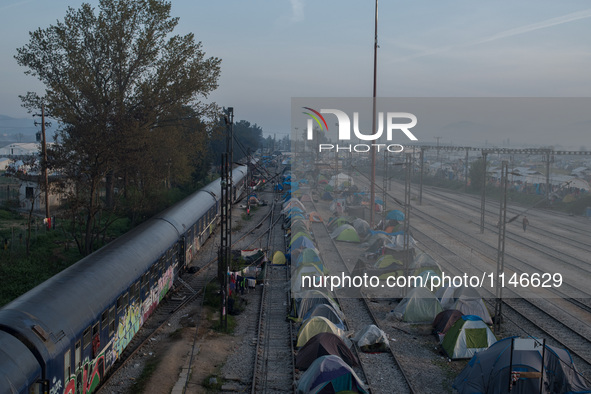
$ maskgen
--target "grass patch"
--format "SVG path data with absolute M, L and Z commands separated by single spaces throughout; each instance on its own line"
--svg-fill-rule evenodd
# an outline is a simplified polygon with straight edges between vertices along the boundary
M 221 389 L 224 382 L 223 381 L 219 376 L 213 374 L 208 376 L 203 380 L 202 385 L 205 388 L 209 391 L 219 392 Z
M 132 386 L 130 390 L 130 394 L 142 394 L 146 388 L 147 383 L 151 377 L 154 373 L 160 361 L 160 358 L 152 358 L 147 361 L 145 366 L 142 372 L 136 381 Z
M 249 214 L 245 212 L 241 214 L 241 219 L 245 221 L 250 221 L 252 218 L 253 217 Z
M 212 329 L 217 332 L 225 334 L 232 334 L 236 328 L 237 324 L 236 320 L 234 316 L 228 314 L 227 317 L 227 327 L 224 327 L 221 322 L 221 320 L 216 321 L 212 325 Z

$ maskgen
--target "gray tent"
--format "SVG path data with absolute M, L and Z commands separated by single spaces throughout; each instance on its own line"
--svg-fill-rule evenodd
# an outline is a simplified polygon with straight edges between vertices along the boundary
M 357 334 L 353 339 L 357 344 L 360 349 L 365 352 L 385 352 L 389 350 L 389 341 L 386 334 L 380 329 L 374 325 L 368 325 Z
M 345 328 L 343 321 L 341 317 L 342 313 L 336 310 L 332 305 L 324 304 L 319 304 L 312 308 L 314 309 L 308 311 L 303 317 L 304 320 L 312 317 L 321 316 L 326 318 L 333 323 L 338 327 L 344 330 Z
M 583 379 L 576 371 L 571 357 L 568 351 L 543 344 L 540 340 L 532 338 L 517 338 L 511 337 L 498 341 L 486 350 L 475 354 L 466 366 L 454 380 L 453 387 L 461 394 L 475 393 L 502 394 L 506 393 L 519 394 L 540 393 L 540 386 L 543 393 L 591 393 L 591 387 L 586 387 Z M 513 377 L 514 383 L 510 386 Z
M 368 222 L 362 219 L 358 218 L 351 223 L 361 238 L 365 238 L 369 233 L 371 229 L 371 228 Z
M 474 315 L 478 316 L 487 324 L 492 325 L 492 319 L 488 310 L 477 290 L 469 287 L 445 287 L 437 290 L 436 295 L 440 301 L 443 309 L 455 309 L 466 315 Z

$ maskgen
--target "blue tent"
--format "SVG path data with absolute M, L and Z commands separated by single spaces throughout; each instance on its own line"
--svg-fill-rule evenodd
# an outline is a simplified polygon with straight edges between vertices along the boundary
M 392 210 L 391 212 L 390 210 L 386 216 L 387 221 L 388 220 L 392 220 L 403 221 L 404 219 L 404 213 L 399 210 Z
M 306 372 L 302 375 L 297 388 L 297 393 L 300 394 L 308 393 L 331 392 L 351 391 L 361 393 L 367 393 L 367 388 L 361 381 L 349 365 L 344 362 L 340 357 L 333 355 L 327 355 L 316 359 L 310 366 Z
M 291 244 L 291 249 L 310 248 L 314 248 L 315 246 L 313 242 L 309 239 L 303 236 L 298 238 Z

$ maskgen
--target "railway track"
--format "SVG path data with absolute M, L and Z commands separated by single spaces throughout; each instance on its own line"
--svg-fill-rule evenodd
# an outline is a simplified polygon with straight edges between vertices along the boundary
M 291 340 L 291 324 L 286 318 L 289 312 L 290 296 L 286 289 L 289 282 L 289 269 L 288 265 L 280 266 L 273 266 L 268 264 L 265 269 L 264 285 L 259 310 L 259 317 L 257 327 L 257 340 L 251 389 L 251 393 L 267 393 L 294 392 L 295 386 L 294 377 L 293 346 Z M 281 229 L 277 228 L 273 231 L 274 226 L 280 227 L 281 211 L 281 205 L 275 202 L 268 232 L 267 250 L 281 250 L 285 253 L 285 238 Z
M 408 377 L 402 363 L 391 348 L 389 352 L 373 354 L 362 353 L 355 347 L 361 366 L 364 375 L 372 393 L 386 393 L 390 392 L 403 393 L 413 393 L 418 392 Z M 350 331 L 358 332 L 367 326 L 373 324 L 384 331 L 379 320 L 375 316 L 365 297 L 353 298 L 340 297 L 337 289 L 336 295 L 341 309 L 345 316 L 345 322 Z M 324 262 L 332 272 L 344 272 L 349 275 L 351 270 L 347 266 L 337 246 L 332 239 L 324 223 L 312 223 L 314 236 Z M 312 210 L 317 210 L 314 205 Z
M 543 253 L 559 261 L 574 267 L 584 273 L 589 274 L 591 271 L 587 260 L 580 252 L 587 253 L 591 252 L 591 244 L 589 244 L 588 229 L 575 232 L 574 228 L 570 229 L 569 236 L 565 236 L 563 231 L 559 232 L 553 231 L 554 222 L 552 225 L 544 228 L 529 228 L 528 233 L 552 238 L 560 241 L 561 248 L 558 250 L 543 243 L 536 240 L 535 237 L 528 236 L 521 232 L 521 228 L 514 230 L 508 229 L 506 235 L 507 239 L 513 242 Z M 469 195 L 462 195 L 461 206 L 454 207 L 461 203 L 448 194 L 429 188 L 428 193 L 451 204 L 450 208 L 454 210 L 454 213 L 460 217 L 465 218 L 467 222 L 480 223 L 480 202 L 476 203 L 473 197 Z M 485 229 L 496 233 L 498 230 L 494 223 L 498 222 L 498 203 L 495 201 L 488 203 L 486 211 Z M 523 208 L 517 208 L 513 207 L 511 211 L 523 212 Z M 574 238 L 574 234 L 587 241 L 586 242 L 580 241 Z M 508 213 L 508 218 L 513 217 L 516 213 Z M 578 251 L 580 255 L 575 255 L 573 251 Z
M 579 332 L 587 326 L 575 316 L 564 309 L 558 310 L 547 303 L 542 306 L 543 299 L 505 298 L 503 304 L 509 308 L 538 329 L 545 335 L 578 357 L 591 368 L 591 342 L 587 336 Z M 450 262 L 445 256 L 453 256 L 453 252 L 432 237 L 420 231 L 416 231 L 418 234 L 417 239 L 434 254 L 439 255 L 449 273 L 455 275 L 461 275 L 471 263 L 460 258 L 456 258 Z M 485 298 L 489 298 L 489 309 L 494 310 L 494 294 L 489 293 Z M 549 313 L 548 309 L 555 309 L 554 313 Z M 556 317 L 557 313 L 561 313 L 561 318 Z M 518 321 L 513 323 L 520 327 Z M 526 331 L 526 335 L 532 335 Z
M 186 306 L 195 304 L 194 302 L 198 297 L 202 297 L 206 286 L 217 274 L 217 254 L 215 250 L 215 239 L 218 232 L 218 227 L 216 230 L 197 254 L 196 259 L 204 262 L 196 272 L 192 273 L 187 272 L 180 276 L 175 283 L 174 287 L 161 302 L 153 313 L 132 339 L 110 371 L 106 378 L 102 381 L 98 392 L 101 393 L 101 388 L 107 386 L 111 380 L 139 351 L 147 343 L 164 327 L 177 312 Z M 267 229 L 262 226 L 271 215 L 272 211 L 270 208 L 268 213 L 259 221 L 244 231 L 242 236 L 233 242 L 232 246 L 247 249 L 267 233 Z M 264 230 L 257 239 L 249 245 L 242 245 L 244 239 L 248 236 Z M 202 300 L 196 304 L 201 308 Z M 208 255 L 216 255 L 214 258 L 208 258 Z
M 562 299 L 552 299 L 536 298 L 528 299 L 519 297 L 514 294 L 509 297 L 505 297 L 503 305 L 510 309 L 512 313 L 519 314 L 519 321 L 526 321 L 557 344 L 567 349 L 580 360 L 578 366 L 582 362 L 587 370 L 591 367 L 591 343 L 589 339 L 590 329 L 591 309 L 589 305 L 589 296 L 586 292 L 576 289 L 584 297 L 579 299 L 570 297 L 559 291 L 553 296 L 562 296 Z M 491 257 L 496 255 L 496 248 L 492 247 L 470 233 L 453 227 L 449 224 L 426 213 L 419 207 L 414 206 L 411 215 L 426 222 L 438 232 L 442 233 L 445 240 L 441 242 L 442 236 L 433 236 L 414 227 L 413 232 L 417 241 L 439 258 L 448 273 L 452 275 L 462 275 L 466 272 L 470 273 L 472 269 L 481 272 L 495 266 L 496 262 Z M 517 262 L 536 272 L 537 267 L 516 256 L 506 253 L 505 268 L 518 271 Z M 463 246 L 465 250 L 470 250 L 470 256 L 460 256 L 454 251 L 447 247 L 450 243 Z M 488 261 L 488 265 L 477 264 L 479 259 L 473 257 L 478 257 L 483 261 Z M 537 248 L 536 244 L 532 242 L 527 246 L 533 249 Z M 545 253 L 555 258 L 557 253 Z M 493 293 L 488 292 L 490 297 L 494 297 Z M 513 264 L 506 263 L 508 258 Z M 571 288 L 569 294 L 575 290 Z M 519 327 L 520 323 L 514 322 Z

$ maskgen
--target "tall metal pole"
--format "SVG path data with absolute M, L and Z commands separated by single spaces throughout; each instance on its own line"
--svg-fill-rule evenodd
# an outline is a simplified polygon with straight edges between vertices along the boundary
M 49 231 L 51 228 L 50 214 L 49 205 L 49 190 L 47 158 L 47 153 L 46 134 L 45 127 L 44 104 L 41 107 L 41 112 L 42 120 L 41 124 L 42 134 L 42 143 L 43 165 L 44 178 L 45 194 L 45 213 L 47 228 Z
M 551 152 L 549 149 L 546 155 L 546 201 L 547 203 L 550 199 L 550 172 L 551 156 Z
M 483 234 L 484 232 L 485 206 L 486 198 L 486 191 L 487 159 L 487 152 L 483 151 L 482 150 L 483 170 L 482 183 L 481 206 L 481 214 L 480 229 L 480 233 Z
M 420 175 L 419 194 L 419 205 L 422 205 L 422 201 L 423 183 L 424 157 L 424 153 L 425 149 L 421 146 L 420 157 Z
M 383 173 L 383 202 L 384 212 L 388 211 L 387 210 L 387 200 L 388 178 L 388 161 L 387 150 L 384 150 L 384 154 Z
M 503 283 L 502 276 L 504 272 L 504 256 L 505 246 L 506 224 L 507 200 L 508 168 L 508 161 L 502 161 L 501 179 L 502 193 L 500 201 L 499 222 L 498 247 L 497 250 L 497 270 L 496 293 L 496 298 L 494 320 L 494 326 L 496 335 L 500 333 L 502 305 L 502 297 Z
M 372 132 L 375 136 L 376 130 L 376 118 L 377 110 L 376 106 L 377 86 L 377 59 L 378 37 L 378 0 L 375 0 L 375 22 L 374 45 L 374 59 L 373 82 L 373 105 L 372 128 Z M 376 150 L 375 146 L 371 146 L 371 174 L 370 197 L 370 227 L 373 228 L 375 220 L 374 221 L 375 211 L 375 190 Z
M 220 284 L 221 296 L 220 319 L 220 326 L 227 330 L 228 280 L 228 269 L 231 264 L 231 221 L 232 189 L 232 173 L 233 151 L 233 108 L 229 107 L 225 118 L 227 129 L 226 148 L 226 152 L 222 154 L 221 167 L 221 187 L 220 214 L 221 218 L 220 227 L 221 238 L 220 247 L 218 258 L 218 277 Z
M 409 269 L 411 263 L 410 246 L 410 213 L 411 191 L 411 167 L 412 163 L 411 154 L 407 152 L 405 163 L 405 190 L 404 213 L 404 220 L 403 224 L 404 232 L 403 238 L 404 260 L 404 269 L 405 275 L 410 275 Z M 404 295 L 406 296 L 407 289 L 405 286 Z
M 466 147 L 465 166 L 465 183 L 464 188 L 466 193 L 468 190 L 468 177 L 469 171 L 468 173 L 469 153 L 469 149 L 470 148 Z

